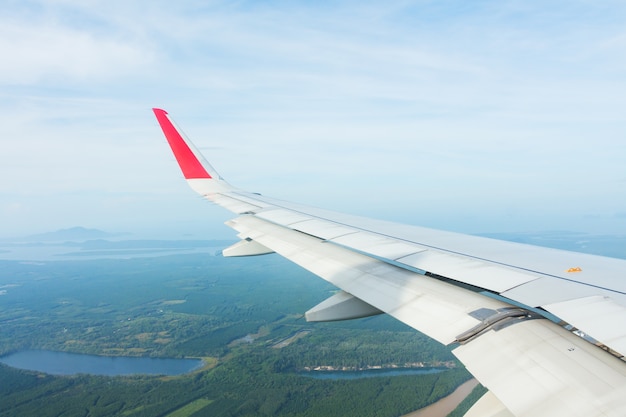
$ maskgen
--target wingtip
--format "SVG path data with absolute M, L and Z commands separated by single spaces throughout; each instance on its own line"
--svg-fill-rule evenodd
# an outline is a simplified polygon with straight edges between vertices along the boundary
M 195 147 L 185 139 L 184 134 L 177 129 L 169 118 L 167 111 L 157 108 L 152 109 L 163 132 L 186 179 L 211 179 L 210 168 L 203 165 L 202 158 L 197 150 L 194 154 Z

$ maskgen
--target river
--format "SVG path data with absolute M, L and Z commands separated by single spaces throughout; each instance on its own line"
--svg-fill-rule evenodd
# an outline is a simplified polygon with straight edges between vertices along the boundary
M 56 375 L 65 375 L 84 374 L 114 376 L 131 375 L 166 375 L 170 376 L 184 374 L 203 367 L 203 361 L 199 359 L 146 358 L 142 357 L 113 357 L 40 350 L 27 350 L 0 357 L 0 362 L 15 368 L 41 372 Z
M 437 417 L 446 416 L 454 410 L 472 391 L 478 384 L 477 379 L 472 379 L 467 381 L 461 385 L 451 394 L 428 406 L 421 409 L 405 415 L 402 417 Z

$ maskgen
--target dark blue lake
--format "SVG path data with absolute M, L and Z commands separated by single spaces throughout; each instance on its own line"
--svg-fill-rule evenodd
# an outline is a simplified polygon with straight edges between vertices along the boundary
M 383 377 L 407 375 L 421 375 L 437 373 L 447 370 L 446 368 L 397 368 L 393 369 L 377 369 L 358 371 L 311 371 L 299 372 L 298 375 L 319 379 L 328 379 L 332 380 L 347 379 L 356 379 L 378 377 Z
M 171 376 L 187 373 L 199 368 L 203 365 L 203 361 L 199 359 L 144 358 L 134 357 L 111 357 L 40 350 L 29 350 L 11 354 L 0 358 L 0 362 L 15 368 L 42 372 L 57 375 L 64 375 L 85 374 L 115 376 L 140 374 L 147 375 L 167 375 Z

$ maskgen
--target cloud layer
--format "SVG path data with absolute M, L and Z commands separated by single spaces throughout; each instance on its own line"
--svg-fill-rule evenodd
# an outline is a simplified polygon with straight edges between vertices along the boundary
M 78 225 L 123 230 L 190 230 L 212 222 L 215 210 L 197 201 L 183 183 L 149 110 L 153 106 L 166 108 L 232 183 L 269 195 L 346 211 L 468 232 L 555 229 L 625 232 L 626 190 L 626 121 L 623 114 L 626 103 L 626 7 L 620 2 L 563 1 L 546 4 L 520 1 L 442 2 L 352 2 L 297 4 L 286 2 L 137 2 L 10 1 L 0 17 L 0 84 L 0 122 L 3 127 L 0 158 L 2 235 L 16 235 Z

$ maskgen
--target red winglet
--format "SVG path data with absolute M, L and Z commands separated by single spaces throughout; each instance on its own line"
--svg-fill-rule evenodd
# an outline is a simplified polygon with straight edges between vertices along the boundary
M 208 179 L 212 178 L 205 168 L 198 159 L 190 148 L 183 137 L 169 119 L 165 110 L 153 108 L 154 113 L 182 171 L 185 179 L 200 179 L 198 178 Z

